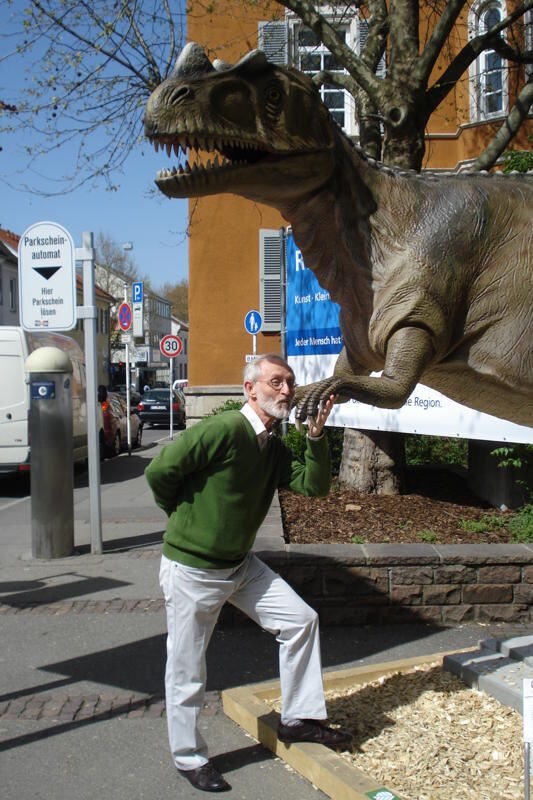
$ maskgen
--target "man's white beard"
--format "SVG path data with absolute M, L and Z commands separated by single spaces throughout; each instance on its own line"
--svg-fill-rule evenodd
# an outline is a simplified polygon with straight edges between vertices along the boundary
M 258 391 L 257 393 L 258 403 L 262 411 L 272 417 L 279 420 L 289 419 L 290 414 L 290 402 L 288 399 L 286 403 L 282 403 L 278 400 L 266 397 L 263 393 Z

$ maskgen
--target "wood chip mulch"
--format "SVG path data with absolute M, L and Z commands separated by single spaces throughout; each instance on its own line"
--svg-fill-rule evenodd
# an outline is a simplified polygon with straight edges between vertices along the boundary
M 514 512 L 493 508 L 471 494 L 463 477 L 445 469 L 431 469 L 415 468 L 407 471 L 407 493 L 400 495 L 370 495 L 351 490 L 341 490 L 334 484 L 329 495 L 323 498 L 304 497 L 287 490 L 280 490 L 279 495 L 286 542 L 294 543 L 415 543 L 454 544 L 509 543 L 511 534 L 505 527 L 499 528 L 489 523 L 482 532 L 465 529 L 469 521 L 492 520 L 507 521 Z
M 518 800 L 523 797 L 524 777 L 523 760 L 522 719 L 519 713 L 481 692 L 472 689 L 435 663 L 390 676 L 341 692 L 330 692 L 327 696 L 330 721 L 353 732 L 355 737 L 353 751 L 341 754 L 351 764 L 399 793 L 403 800 Z
M 481 692 L 471 689 L 456 677 L 443 670 L 438 661 L 340 691 L 328 691 L 326 695 L 330 725 L 351 731 L 354 736 L 352 749 L 339 754 L 342 758 L 406 800 L 521 800 L 524 784 L 522 722 L 520 714 Z M 272 701 L 273 708 L 280 712 L 281 700 Z

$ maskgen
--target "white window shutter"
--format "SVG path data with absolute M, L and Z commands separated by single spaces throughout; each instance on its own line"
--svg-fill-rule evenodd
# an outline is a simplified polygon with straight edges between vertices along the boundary
M 359 18 L 357 45 L 357 54 L 361 55 L 365 46 L 368 34 L 369 24 L 366 19 Z M 376 71 L 376 77 L 383 78 L 386 74 L 386 58 L 384 53 L 378 64 Z
M 279 65 L 284 66 L 288 64 L 289 44 L 289 28 L 287 22 L 267 21 L 258 23 L 258 41 L 259 49 L 263 51 L 270 62 Z
M 262 319 L 262 332 L 279 332 L 281 328 L 281 323 L 282 257 L 282 251 L 283 241 L 277 229 L 260 229 L 259 234 L 260 260 L 260 312 Z

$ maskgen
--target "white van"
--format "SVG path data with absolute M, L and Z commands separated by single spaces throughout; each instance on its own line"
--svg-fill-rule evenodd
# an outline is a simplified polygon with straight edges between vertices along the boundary
M 78 344 L 70 337 L 55 332 L 28 332 L 20 327 L 10 326 L 0 326 L 0 473 L 21 472 L 30 470 L 30 438 L 31 434 L 29 421 L 30 399 L 30 386 L 25 373 L 25 363 L 29 354 L 39 347 L 48 346 L 56 347 L 66 352 L 72 363 L 73 445 L 75 462 L 85 460 L 88 454 L 87 431 L 86 377 L 84 355 Z M 100 419 L 99 425 L 102 429 L 100 434 L 103 438 L 103 423 Z M 101 417 L 101 409 L 98 403 L 98 409 Z

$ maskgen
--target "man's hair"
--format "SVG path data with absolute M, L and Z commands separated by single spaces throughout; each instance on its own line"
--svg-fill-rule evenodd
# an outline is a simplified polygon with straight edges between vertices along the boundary
M 249 398 L 244 385 L 247 381 L 254 383 L 260 379 L 262 372 L 262 366 L 263 362 L 271 362 L 276 363 L 290 370 L 294 377 L 294 372 L 288 363 L 280 356 L 274 353 L 270 353 L 261 355 L 245 365 L 243 373 L 243 389 L 245 397 Z

